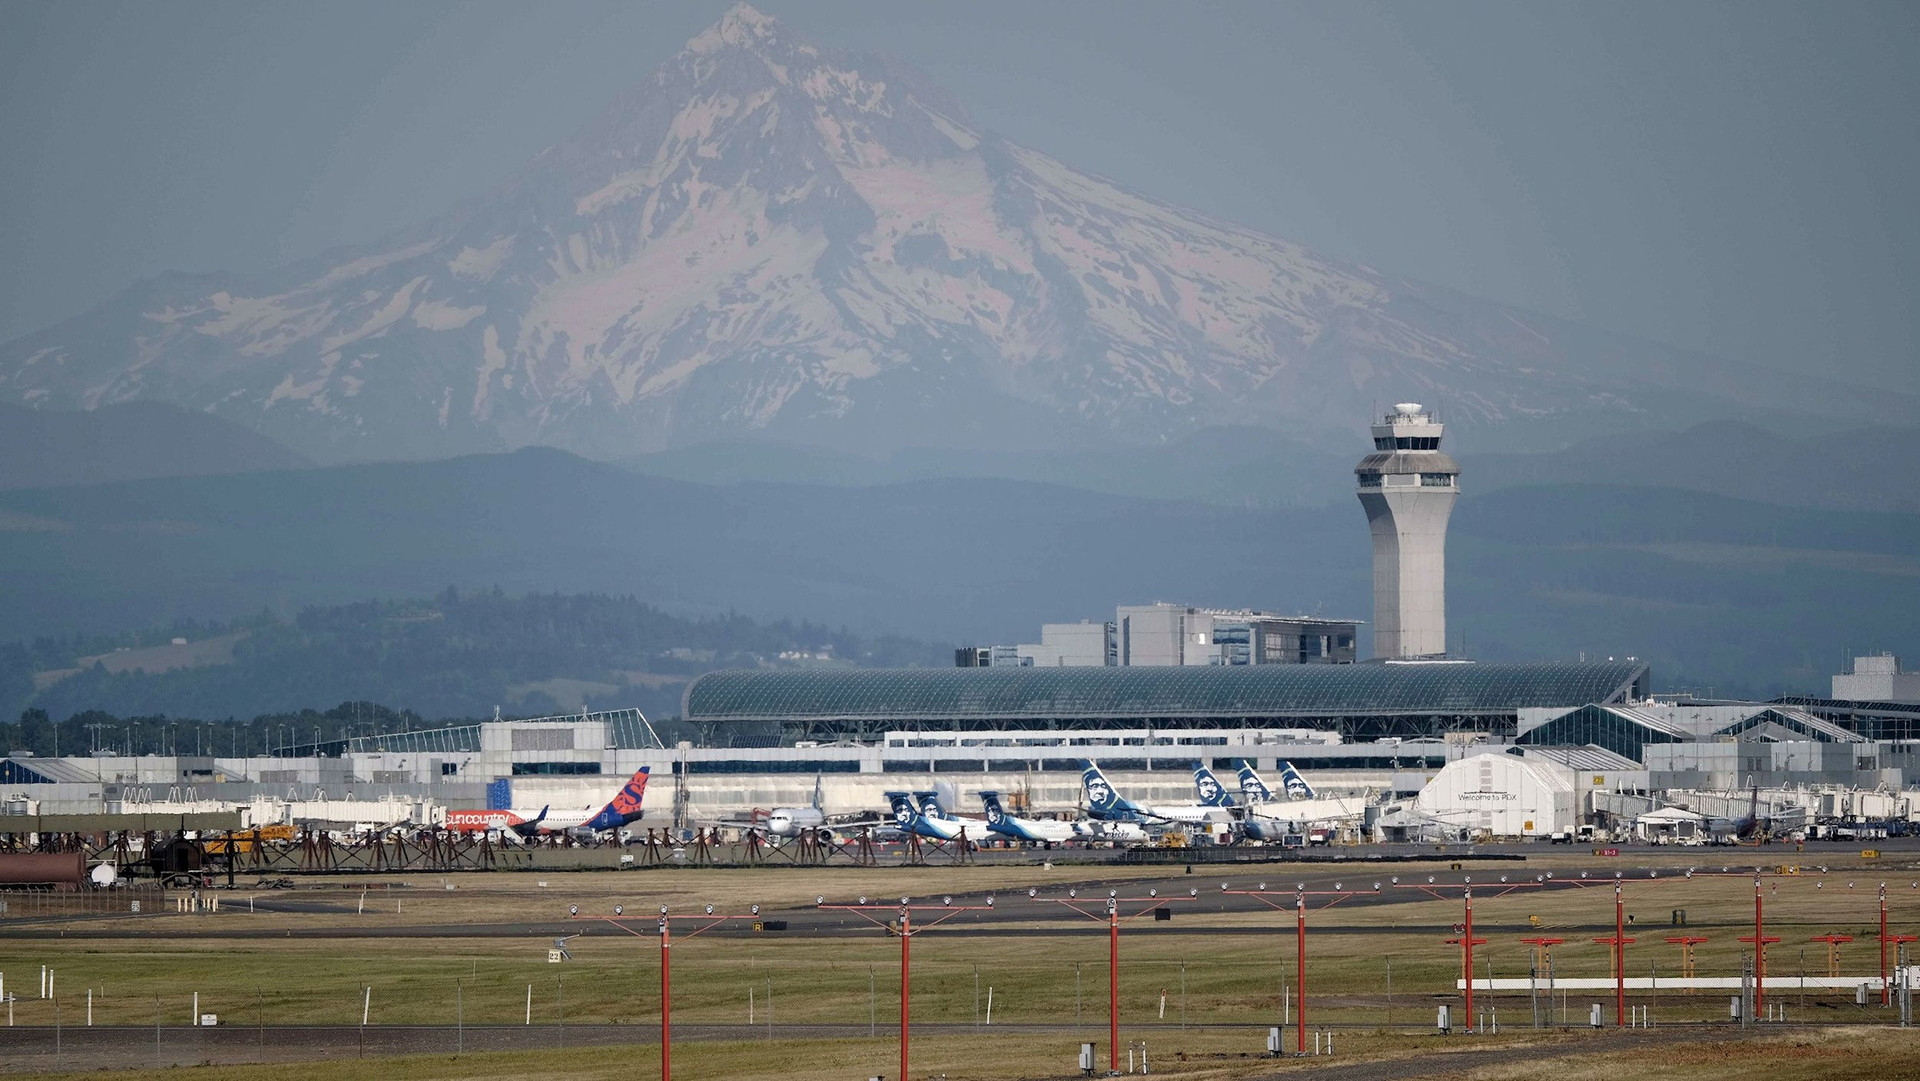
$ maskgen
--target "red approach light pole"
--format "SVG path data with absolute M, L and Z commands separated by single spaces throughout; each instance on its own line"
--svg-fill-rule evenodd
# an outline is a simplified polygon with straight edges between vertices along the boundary
M 1826 943 L 1828 950 L 1828 977 L 1836 977 L 1840 976 L 1839 967 L 1840 945 L 1853 941 L 1853 936 L 1830 933 L 1826 935 L 1810 936 L 1809 941 Z
M 913 935 L 923 933 L 963 912 L 991 910 L 994 904 L 994 897 L 989 895 L 983 905 L 954 905 L 951 896 L 944 897 L 941 904 L 912 905 L 910 898 L 902 897 L 898 905 L 872 904 L 864 896 L 854 905 L 828 905 L 823 897 L 816 897 L 816 904 L 819 909 L 852 912 L 871 923 L 895 934 L 895 928 L 869 914 L 876 911 L 898 912 L 897 931 L 901 944 L 900 1055 L 900 1078 L 908 1077 L 910 1042 L 910 944 Z M 916 930 L 912 925 L 911 916 L 914 911 L 937 912 L 942 914 Z
M 1472 890 L 1468 887 L 1463 890 L 1465 915 L 1461 936 L 1445 940 L 1450 944 L 1460 944 L 1463 949 L 1463 968 L 1465 992 L 1466 1031 L 1470 1034 L 1474 1032 L 1473 983 L 1473 945 L 1488 943 L 1487 939 L 1474 937 L 1472 927 Z
M 1697 945 L 1705 943 L 1709 940 L 1707 936 L 1678 936 L 1665 938 L 1666 942 L 1679 945 L 1681 949 L 1681 977 L 1690 981 L 1696 976 L 1695 956 L 1694 949 Z M 1686 989 L 1687 994 L 1696 994 L 1698 989 L 1690 984 Z
M 1298 1006 L 1297 1015 L 1297 1053 L 1305 1054 L 1307 1026 L 1306 1015 L 1307 948 L 1306 930 L 1307 896 L 1331 897 L 1321 908 L 1327 908 L 1363 891 L 1345 891 L 1337 881 L 1332 890 L 1308 890 L 1302 882 L 1291 892 L 1296 918 Z M 1272 901 L 1270 897 L 1287 895 L 1284 891 L 1268 892 L 1266 883 L 1260 883 L 1257 890 L 1222 890 L 1227 895 L 1252 897 L 1274 909 L 1284 909 L 1283 905 Z M 1382 887 L 1376 882 L 1373 888 L 1376 892 Z
M 1118 956 L 1119 926 L 1121 922 L 1136 919 L 1173 900 L 1190 900 L 1197 897 L 1197 889 L 1190 888 L 1187 898 L 1178 897 L 1158 898 L 1157 889 L 1150 889 L 1147 897 L 1118 897 L 1116 891 L 1111 891 L 1105 900 L 1104 917 L 1099 910 L 1090 910 L 1082 906 L 1092 902 L 1078 902 L 1076 890 L 1069 889 L 1067 897 L 1050 899 L 1094 920 L 1105 920 L 1108 925 L 1110 952 L 1110 1073 L 1118 1075 L 1119 1006 L 1118 1001 Z M 1146 907 L 1122 916 L 1120 906 L 1146 902 Z M 1029 898 L 1037 898 L 1039 891 L 1029 889 Z
M 1755 894 L 1755 933 L 1751 936 L 1741 936 L 1739 940 L 1743 942 L 1753 942 L 1755 946 L 1755 997 L 1754 1011 L 1757 1016 L 1764 1010 L 1765 964 L 1765 949 L 1767 944 L 1780 942 L 1781 938 L 1764 935 L 1763 906 L 1763 879 L 1757 874 L 1754 878 Z
M 672 916 L 667 906 L 659 906 L 658 931 L 660 943 L 661 1023 L 661 1081 L 671 1081 L 670 962 L 670 922 L 675 919 L 699 923 L 699 927 L 681 936 L 689 939 L 728 921 L 759 919 L 759 907 L 756 903 L 746 915 L 716 915 L 713 905 L 706 905 L 704 913 Z M 644 937 L 623 921 L 621 908 L 616 906 L 614 917 L 602 917 L 609 923 L 637 937 Z
M 1433 876 L 1428 876 L 1427 883 L 1400 883 L 1397 876 L 1392 880 L 1394 885 L 1421 890 L 1436 898 L 1444 898 L 1448 890 L 1459 889 L 1462 893 L 1465 909 L 1461 937 L 1446 939 L 1448 944 L 1462 944 L 1466 1017 L 1466 1032 L 1474 1032 L 1472 949 L 1473 945 L 1484 944 L 1489 940 L 1474 938 L 1472 931 L 1472 897 L 1471 876 L 1465 876 L 1458 886 L 1436 883 Z M 1549 884 L 1547 876 L 1537 876 L 1534 880 L 1512 883 L 1502 874 L 1497 884 L 1490 883 L 1483 885 L 1497 897 L 1521 888 L 1539 888 Z
M 1616 984 L 1616 1023 L 1618 1027 L 1626 1027 L 1626 1010 L 1624 989 L 1625 969 L 1624 947 L 1637 940 L 1624 935 L 1624 900 L 1622 883 L 1616 882 L 1616 935 L 1609 938 L 1594 938 L 1595 943 L 1612 945 L 1613 949 L 1613 965 Z

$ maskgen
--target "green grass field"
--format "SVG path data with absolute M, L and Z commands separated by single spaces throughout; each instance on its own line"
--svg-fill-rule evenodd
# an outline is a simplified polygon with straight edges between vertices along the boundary
M 524 1025 L 531 1009 L 530 1041 L 545 1041 L 559 1025 L 658 1026 L 660 949 L 653 919 L 661 903 L 684 915 L 701 907 L 813 917 L 813 896 L 976 900 L 988 889 L 1005 898 L 992 934 L 961 934 L 935 927 L 912 941 L 914 1022 L 981 1028 L 978 1035 L 930 1034 L 916 1041 L 915 1071 L 970 1077 L 1067 1077 L 1081 1039 L 1106 1047 L 1108 945 L 1104 925 L 1058 907 L 1021 904 L 1029 885 L 1057 898 L 1075 881 L 1087 896 L 1140 892 L 1149 879 L 1171 894 L 1201 888 L 1197 902 L 1173 901 L 1173 922 L 1132 921 L 1120 933 L 1122 1040 L 1147 1040 L 1158 1072 L 1197 1077 L 1255 1076 L 1281 1067 L 1258 1057 L 1267 1029 L 1298 1009 L 1293 911 L 1216 912 L 1221 874 L 1169 875 L 1167 869 L 997 867 L 754 871 L 695 869 L 553 875 L 502 874 L 380 877 L 361 902 L 361 880 L 302 880 L 300 890 L 228 893 L 219 912 L 34 924 L 68 937 L 0 937 L 0 964 L 17 1026 L 53 1025 L 55 1003 L 34 998 L 40 965 L 52 967 L 62 1025 L 81 1026 L 90 991 L 95 1025 L 185 1026 L 198 1006 L 228 1026 L 359 1025 L 370 988 L 372 1025 Z M 1307 871 L 1312 888 L 1371 891 L 1376 879 L 1395 904 L 1365 904 L 1317 895 L 1309 915 L 1309 1021 L 1340 1028 L 1341 1060 L 1419 1055 L 1516 1042 L 1578 1048 L 1588 1002 L 1608 1000 L 1604 992 L 1573 992 L 1566 1000 L 1572 1031 L 1534 1031 L 1527 993 L 1477 994 L 1478 1008 L 1499 1010 L 1500 1035 L 1438 1037 L 1431 1032 L 1437 1004 L 1460 1006 L 1460 949 L 1443 941 L 1463 916 L 1457 895 L 1434 900 L 1407 885 L 1475 877 L 1476 975 L 1526 976 L 1531 954 L 1521 937 L 1553 935 L 1559 977 L 1608 977 L 1611 950 L 1590 940 L 1611 932 L 1615 910 L 1611 873 L 1584 889 L 1502 889 L 1497 876 L 1529 881 L 1551 867 L 1558 880 L 1599 864 L 1564 857 L 1484 870 L 1407 867 Z M 682 923 L 673 946 L 673 1018 L 680 1027 L 756 1025 L 751 1039 L 677 1040 L 677 1077 L 862 1077 L 896 1072 L 900 941 L 878 927 L 839 937 L 773 932 L 688 937 Z M 1877 972 L 1877 885 L 1888 880 L 1895 930 L 1920 930 L 1920 897 L 1909 868 L 1853 867 L 1765 879 L 1770 974 L 1826 974 L 1827 950 L 1810 936 L 1851 933 L 1842 971 L 1863 978 Z M 1666 935 L 1707 935 L 1697 954 L 1700 975 L 1736 975 L 1753 916 L 1752 877 L 1626 879 L 1630 975 L 1678 976 L 1679 952 Z M 1826 1028 L 1720 1044 L 1686 1076 L 1798 1077 L 1794 1063 L 1859 1061 L 1865 1077 L 1920 1076 L 1881 1069 L 1901 1046 L 1920 1063 L 1920 1038 L 1888 1028 L 1891 1011 L 1855 1007 L 1851 994 L 1775 993 L 1797 1021 L 1868 1027 L 1835 1044 Z M 456 1063 L 432 1056 L 325 1064 L 314 1079 L 380 1077 L 580 1077 L 658 1071 L 654 1047 L 468 1055 Z M 1726 992 L 1635 994 L 1661 1022 L 1726 1020 Z M 569 963 L 547 963 L 551 934 L 460 935 L 463 925 L 548 922 L 578 933 Z M 1265 868 L 1232 884 L 1290 891 L 1300 869 Z M 877 1036 L 820 1041 L 801 1025 L 871 1023 Z M 329 907 L 333 911 L 249 912 L 247 898 Z M 620 904 L 633 934 L 606 920 L 565 918 L 570 905 L 592 918 Z M 205 1067 L 207 1076 L 252 1078 L 270 1067 Z M 1834 1052 L 1810 1057 L 1784 1051 L 1796 1038 Z M 1598 1049 L 1591 1072 L 1610 1071 L 1612 1050 Z M 1039 1023 L 1063 1027 L 1046 1033 L 1011 1026 Z

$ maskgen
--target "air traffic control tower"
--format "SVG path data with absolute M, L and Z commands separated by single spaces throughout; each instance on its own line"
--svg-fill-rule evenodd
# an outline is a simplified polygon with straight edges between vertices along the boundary
M 1445 538 L 1449 516 L 1458 493 L 1458 465 L 1439 449 L 1444 427 L 1417 403 L 1401 403 L 1371 428 L 1375 450 L 1357 465 L 1358 496 L 1368 516 L 1372 536 L 1374 596 L 1374 651 L 1377 658 L 1390 659 L 1442 656 L 1446 653 L 1445 608 Z

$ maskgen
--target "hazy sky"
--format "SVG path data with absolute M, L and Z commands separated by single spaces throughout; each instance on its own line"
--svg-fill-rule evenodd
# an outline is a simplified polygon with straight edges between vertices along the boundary
M 765 3 L 758 6 L 822 44 L 891 53 L 930 73 L 998 133 L 1140 190 L 1394 273 L 1715 353 L 1919 391 L 1920 178 L 1920 3 L 1221 3 Z M 0 341 L 79 312 L 142 277 L 165 270 L 251 270 L 382 235 L 488 191 L 540 148 L 563 138 L 724 11 L 726 3 L 509 2 L 111 3 L 0 4 Z

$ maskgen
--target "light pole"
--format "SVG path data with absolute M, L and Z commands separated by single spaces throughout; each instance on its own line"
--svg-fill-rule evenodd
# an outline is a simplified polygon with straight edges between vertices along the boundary
M 1077 899 L 1077 889 L 1069 889 L 1067 898 L 1050 899 L 1090 919 L 1106 921 L 1109 930 L 1110 1044 L 1109 1061 L 1111 1074 L 1118 1075 L 1118 1015 L 1118 947 L 1120 923 L 1144 916 L 1171 900 L 1191 900 L 1197 897 L 1197 888 L 1190 888 L 1186 898 L 1177 897 L 1159 898 L 1157 889 L 1149 889 L 1147 897 L 1119 897 L 1116 890 L 1110 890 L 1102 909 L 1090 909 L 1084 906 L 1095 904 L 1094 899 L 1083 903 Z M 1145 902 L 1146 907 L 1122 916 L 1121 906 Z M 1030 889 L 1029 898 L 1037 898 L 1039 891 Z
M 1458 885 L 1435 882 L 1435 876 L 1429 875 L 1425 883 L 1401 883 L 1396 875 L 1390 881 L 1396 887 L 1416 889 L 1436 898 L 1443 898 L 1454 889 L 1461 891 L 1464 907 L 1464 919 L 1459 937 L 1446 940 L 1450 944 L 1461 944 L 1463 951 L 1463 967 L 1466 1017 L 1466 1031 L 1474 1032 L 1472 946 L 1485 943 L 1489 940 L 1474 938 L 1472 928 L 1472 876 L 1464 876 Z M 1492 896 L 1501 896 L 1522 888 L 1543 888 L 1552 881 L 1550 875 L 1538 875 L 1531 881 L 1510 882 L 1507 875 L 1501 875 L 1497 882 L 1483 883 L 1483 889 L 1491 892 Z
M 1754 877 L 1754 934 L 1750 936 L 1741 936 L 1740 941 L 1754 943 L 1755 973 L 1755 993 L 1754 1012 L 1756 1022 L 1764 1011 L 1765 989 L 1765 959 L 1766 945 L 1782 941 L 1778 937 L 1765 935 L 1763 913 L 1763 879 L 1757 873 Z
M 940 904 L 913 904 L 909 897 L 902 897 L 897 906 L 883 903 L 869 903 L 865 896 L 853 905 L 829 905 L 823 895 L 815 899 L 819 909 L 851 912 L 873 924 L 899 936 L 901 944 L 900 1055 L 900 1078 L 908 1077 L 910 1038 L 910 943 L 913 935 L 923 933 L 963 912 L 991 910 L 995 899 L 990 894 L 983 905 L 954 905 L 950 895 L 943 898 Z M 912 925 L 912 914 L 916 911 L 942 914 L 915 930 Z M 898 913 L 897 928 L 869 914 L 876 911 Z
M 716 915 L 713 904 L 705 905 L 704 912 L 679 916 L 670 915 L 668 906 L 660 905 L 658 919 L 658 932 L 660 944 L 660 963 L 661 1007 L 660 1011 L 661 1081 L 671 1081 L 671 1011 L 670 978 L 671 920 L 679 919 L 700 924 L 697 928 L 680 936 L 689 939 L 728 921 L 758 919 L 760 906 L 754 903 L 746 915 Z M 645 937 L 624 922 L 623 906 L 616 906 L 612 917 L 597 917 L 636 937 Z M 569 913 L 576 919 L 578 913 Z
M 1292 906 L 1296 915 L 1296 983 L 1298 990 L 1297 1035 L 1297 1052 L 1302 1055 L 1306 1053 L 1307 962 L 1306 929 L 1307 900 L 1309 896 L 1331 898 L 1321 908 L 1329 907 L 1362 891 L 1344 891 L 1338 881 L 1332 890 L 1308 890 L 1303 882 L 1292 891 L 1267 891 L 1267 884 L 1262 882 L 1256 890 L 1232 890 L 1223 888 L 1223 894 L 1252 897 L 1278 911 Z M 1277 903 L 1270 899 L 1275 896 L 1292 896 L 1291 906 Z M 1372 888 L 1376 894 L 1381 888 L 1381 883 L 1376 882 Z

